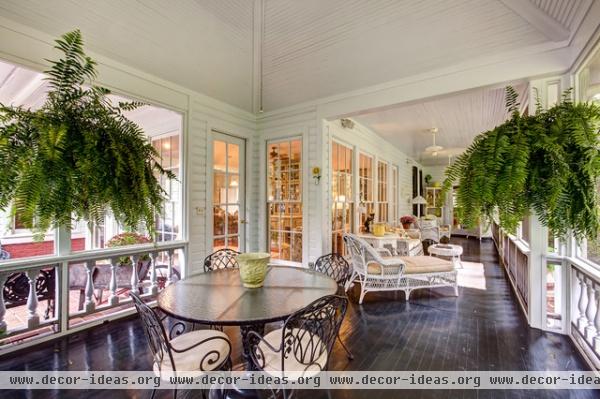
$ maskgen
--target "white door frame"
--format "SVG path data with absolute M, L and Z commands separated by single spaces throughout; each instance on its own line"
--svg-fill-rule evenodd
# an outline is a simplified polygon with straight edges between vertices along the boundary
M 247 176 L 246 165 L 246 150 L 247 140 L 243 138 L 220 132 L 216 130 L 211 130 L 210 135 L 207 169 L 210 171 L 207 187 L 209 202 L 208 213 L 209 251 L 211 253 L 214 243 L 214 219 L 213 196 L 214 174 L 213 163 L 214 165 L 214 141 L 220 141 L 239 146 L 239 194 L 238 201 L 239 205 L 238 232 L 238 243 L 240 252 L 246 251 L 247 218 L 246 205 L 246 180 Z M 227 224 L 226 222 L 225 231 L 227 236 Z

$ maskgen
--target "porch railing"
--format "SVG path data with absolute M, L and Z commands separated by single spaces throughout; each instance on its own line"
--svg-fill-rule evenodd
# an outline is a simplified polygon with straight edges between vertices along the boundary
M 19 259 L 0 263 L 0 317 L 0 355 L 52 338 L 85 328 L 112 318 L 120 317 L 132 312 L 133 307 L 130 300 L 126 295 L 129 290 L 134 290 L 150 301 L 163 288 L 172 283 L 178 273 L 174 264 L 177 257 L 182 264 L 185 260 L 186 241 L 162 243 L 88 251 L 61 256 L 54 256 L 39 258 Z M 7 307 L 15 304 L 25 306 L 24 317 L 21 325 L 14 326 L 14 321 L 7 323 Z M 71 309 L 69 302 L 73 288 L 70 276 L 77 267 L 78 279 L 76 290 L 80 291 L 80 310 Z M 98 277 L 97 266 L 103 270 L 102 286 L 107 292 L 107 301 L 95 301 L 96 281 Z M 40 315 L 40 301 L 47 301 L 46 315 Z M 144 276 L 139 276 L 140 270 L 138 266 L 141 259 L 145 260 Z M 158 272 L 159 268 L 161 272 L 160 279 Z
M 501 262 L 504 267 L 507 274 L 520 303 L 525 315 L 528 319 L 529 293 L 529 249 L 515 237 L 504 232 L 495 222 L 492 226 L 492 236 L 496 245 Z
M 571 280 L 571 316 L 570 335 L 573 340 L 587 359 L 597 370 L 600 369 L 600 272 L 590 267 L 585 267 L 574 262 L 569 262 L 570 266 Z

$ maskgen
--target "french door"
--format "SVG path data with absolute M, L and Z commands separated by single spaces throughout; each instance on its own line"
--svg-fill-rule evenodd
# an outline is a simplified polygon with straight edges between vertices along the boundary
M 213 131 L 212 133 L 213 193 L 213 250 L 228 248 L 243 252 L 245 248 L 245 227 L 246 223 L 245 214 L 245 140 Z

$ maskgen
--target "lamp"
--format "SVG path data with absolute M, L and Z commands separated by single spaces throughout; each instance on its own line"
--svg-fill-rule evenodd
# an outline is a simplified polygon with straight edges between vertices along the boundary
M 415 197 L 411 200 L 412 204 L 420 205 L 427 204 L 427 200 L 423 197 L 419 195 Z M 418 216 L 416 217 L 420 218 L 420 206 L 418 206 L 417 209 Z

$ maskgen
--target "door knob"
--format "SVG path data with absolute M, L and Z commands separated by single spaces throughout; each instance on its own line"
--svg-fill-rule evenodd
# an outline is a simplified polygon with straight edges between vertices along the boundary
M 240 219 L 240 224 L 247 224 L 247 220 L 243 219 L 241 221 Z

